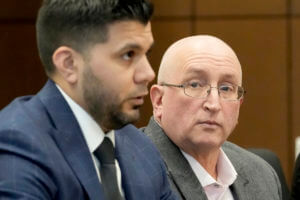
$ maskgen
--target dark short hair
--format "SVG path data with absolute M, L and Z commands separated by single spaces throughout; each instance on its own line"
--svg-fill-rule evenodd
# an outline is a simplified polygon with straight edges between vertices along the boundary
M 39 11 L 36 26 L 38 48 L 41 60 L 45 68 L 46 73 L 50 76 L 55 70 L 52 60 L 52 56 L 56 49 L 64 45 L 72 48 L 81 53 L 83 53 L 84 48 L 91 44 L 107 41 L 108 26 L 118 21 L 135 20 L 146 25 L 149 21 L 153 13 L 153 4 L 147 0 L 44 0 L 42 5 Z

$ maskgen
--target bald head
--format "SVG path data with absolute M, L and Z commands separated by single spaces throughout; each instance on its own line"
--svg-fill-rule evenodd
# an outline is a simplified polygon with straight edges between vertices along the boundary
M 240 73 L 240 83 L 242 78 L 241 66 L 237 57 L 234 51 L 224 42 L 218 38 L 213 36 L 205 35 L 198 35 L 184 38 L 172 44 L 167 50 L 163 56 L 159 70 L 158 75 L 158 83 L 167 82 L 174 82 L 174 78 L 176 79 L 178 72 L 189 65 L 197 64 L 197 59 L 201 64 L 200 60 L 211 59 L 216 61 L 216 64 L 223 65 L 219 62 L 226 62 L 226 65 L 231 65 L 236 68 Z M 221 61 L 217 59 L 222 58 Z
M 216 37 L 204 35 L 199 35 L 181 39 L 170 46 L 165 53 L 162 59 L 158 75 L 158 84 L 151 86 L 150 95 L 153 107 L 153 114 L 155 119 L 160 125 L 168 137 L 181 149 L 192 156 L 196 159 L 201 157 L 205 158 L 209 155 L 215 154 L 233 131 L 238 121 L 239 111 L 243 96 L 243 90 L 241 86 L 242 80 L 242 75 L 241 66 L 235 53 L 226 43 Z

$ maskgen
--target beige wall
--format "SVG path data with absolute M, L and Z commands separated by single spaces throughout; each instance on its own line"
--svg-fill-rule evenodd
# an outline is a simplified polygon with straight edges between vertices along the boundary
M 160 0 L 154 0 L 155 7 L 155 15 L 152 23 L 155 40 L 155 45 L 150 58 L 153 67 L 157 73 L 161 56 L 169 45 L 180 38 L 194 34 L 211 34 L 219 37 L 233 47 L 241 61 L 243 68 L 243 85 L 248 90 L 242 107 L 239 125 L 231 137 L 230 140 L 244 147 L 263 147 L 271 149 L 278 154 L 289 182 L 291 177 L 294 159 L 294 138 L 300 134 L 300 91 L 300 65 L 300 0 L 253 0 L 249 1 L 233 0 L 174 0 L 170 1 Z M 37 92 L 42 86 L 46 79 L 37 54 L 34 25 L 36 13 L 41 0 L 20 1 L 16 0 L 4 1 L 0 9 L 0 51 L 2 70 L 0 74 L 0 88 L 1 92 L 0 109 L 11 101 L 14 97 Z M 148 99 L 142 110 L 142 118 L 136 125 L 145 126 L 153 110 Z

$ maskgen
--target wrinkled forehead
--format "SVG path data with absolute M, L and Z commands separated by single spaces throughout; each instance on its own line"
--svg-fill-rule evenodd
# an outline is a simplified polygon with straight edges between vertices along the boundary
M 238 83 L 241 84 L 242 78 L 242 73 L 241 66 L 237 57 L 233 50 L 225 43 L 219 39 L 211 36 L 194 36 L 180 40 L 169 47 L 163 57 L 158 75 L 158 82 L 163 81 L 173 81 L 186 73 L 190 73 L 197 70 L 202 71 L 208 71 L 208 73 L 222 73 L 219 75 L 230 76 L 234 76 Z

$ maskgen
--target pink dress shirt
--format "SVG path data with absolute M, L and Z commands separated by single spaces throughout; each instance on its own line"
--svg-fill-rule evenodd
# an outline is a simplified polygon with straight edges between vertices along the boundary
M 232 164 L 222 149 L 219 150 L 221 150 L 219 158 L 217 164 L 217 172 L 218 176 L 216 181 L 203 167 L 202 167 L 200 163 L 196 161 L 193 157 L 183 151 L 182 152 L 185 157 L 188 161 L 196 176 L 203 187 L 206 194 L 209 200 L 234 200 L 234 199 L 230 190 L 229 186 L 236 180 L 237 174 Z

